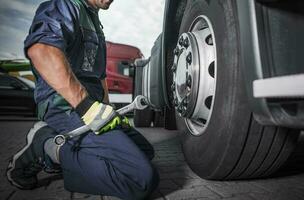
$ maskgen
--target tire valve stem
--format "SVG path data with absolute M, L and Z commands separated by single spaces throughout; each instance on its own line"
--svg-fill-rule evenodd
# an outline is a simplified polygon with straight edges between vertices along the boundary
M 176 71 L 177 67 L 176 68 L 176 63 L 174 63 L 171 68 L 171 71 L 174 73 Z

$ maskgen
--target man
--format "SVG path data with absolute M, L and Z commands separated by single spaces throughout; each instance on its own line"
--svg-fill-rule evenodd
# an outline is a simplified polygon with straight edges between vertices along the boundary
M 41 4 L 37 10 L 28 36 L 25 41 L 25 54 L 31 61 L 36 79 L 35 99 L 38 105 L 38 117 L 45 122 L 38 122 L 28 133 L 26 146 L 17 153 L 9 163 L 7 174 L 8 180 L 14 185 L 22 189 L 31 189 L 37 186 L 37 173 L 44 169 L 49 172 L 62 169 L 65 188 L 70 191 L 100 195 L 116 196 L 123 199 L 142 199 L 148 196 L 158 184 L 158 175 L 150 163 L 149 158 L 153 158 L 153 148 L 141 135 L 132 128 L 124 129 L 123 119 L 108 104 L 108 92 L 105 80 L 106 54 L 105 40 L 98 16 L 99 9 L 108 9 L 113 0 L 52 0 Z M 52 140 L 57 133 L 64 133 L 75 129 L 85 124 L 93 130 L 77 138 L 70 140 L 61 147 L 56 146 Z

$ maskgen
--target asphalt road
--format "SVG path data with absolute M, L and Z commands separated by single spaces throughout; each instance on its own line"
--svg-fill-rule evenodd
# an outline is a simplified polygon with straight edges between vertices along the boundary
M 270 178 L 258 180 L 249 180 L 224 182 L 203 180 L 194 174 L 185 162 L 180 146 L 177 131 L 168 131 L 158 128 L 146 128 L 140 130 L 147 139 L 155 146 L 156 156 L 153 160 L 154 165 L 158 168 L 161 180 L 159 186 L 155 192 L 151 195 L 150 199 L 164 199 L 169 200 L 190 199 L 205 200 L 214 199 L 237 200 L 300 200 L 304 199 L 304 135 L 301 136 L 298 147 L 287 163 L 280 171 Z M 6 121 L 0 119 L 0 132 L 1 136 L 0 145 L 0 170 L 1 174 L 0 183 L 0 199 L 12 200 L 35 199 L 87 199 L 92 200 L 99 199 L 115 199 L 117 198 L 105 197 L 75 193 L 70 193 L 64 189 L 61 175 L 48 175 L 43 172 L 39 174 L 40 183 L 38 188 L 30 191 L 25 191 L 17 189 L 11 186 L 6 179 L 5 174 L 6 167 L 10 157 L 25 144 L 25 137 L 27 130 L 31 127 L 34 122 L 30 120 L 25 121 L 22 119 L 18 120 L 13 119 Z

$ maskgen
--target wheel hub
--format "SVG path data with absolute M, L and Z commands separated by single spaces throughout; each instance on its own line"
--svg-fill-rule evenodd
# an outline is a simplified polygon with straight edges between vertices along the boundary
M 185 118 L 187 126 L 192 134 L 199 135 L 203 133 L 207 126 L 212 112 L 214 98 L 215 94 L 216 78 L 216 49 L 213 30 L 210 22 L 208 18 L 204 16 L 198 16 L 193 22 L 190 28 L 189 32 L 181 34 L 174 52 L 174 63 L 172 67 L 173 77 L 173 82 L 171 87 L 174 97 L 174 105 L 179 115 Z

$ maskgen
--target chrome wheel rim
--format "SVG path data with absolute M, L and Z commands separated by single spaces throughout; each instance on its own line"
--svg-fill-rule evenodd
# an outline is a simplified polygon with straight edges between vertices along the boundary
M 174 51 L 174 63 L 172 67 L 173 77 L 173 81 L 171 88 L 174 97 L 174 101 L 173 103 L 178 114 L 183 117 L 190 133 L 196 136 L 203 134 L 208 126 L 212 114 L 213 104 L 215 98 L 216 80 L 217 65 L 216 56 L 216 44 L 212 25 L 209 19 L 205 16 L 201 15 L 196 18 L 191 25 L 187 33 L 183 33 L 180 37 L 177 45 Z

